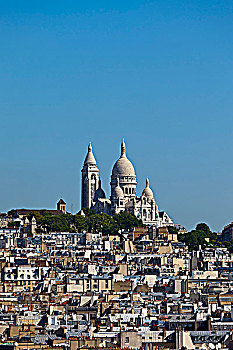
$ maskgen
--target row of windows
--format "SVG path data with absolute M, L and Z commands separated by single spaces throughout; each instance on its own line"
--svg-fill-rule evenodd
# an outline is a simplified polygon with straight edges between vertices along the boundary
M 122 187 L 123 193 L 126 194 L 136 194 L 136 188 L 134 188 Z
M 122 176 L 118 178 L 121 180 L 119 181 L 128 181 L 126 182 L 130 181 L 131 181 L 131 182 L 136 180 L 136 179 L 132 177 Z

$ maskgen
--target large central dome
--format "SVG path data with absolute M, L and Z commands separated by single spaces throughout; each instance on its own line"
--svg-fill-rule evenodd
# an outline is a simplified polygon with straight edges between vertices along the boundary
M 121 155 L 120 157 L 116 162 L 113 168 L 112 172 L 112 176 L 135 176 L 135 172 L 134 168 L 132 164 L 126 156 L 125 151 L 125 144 L 123 139 L 121 146 Z

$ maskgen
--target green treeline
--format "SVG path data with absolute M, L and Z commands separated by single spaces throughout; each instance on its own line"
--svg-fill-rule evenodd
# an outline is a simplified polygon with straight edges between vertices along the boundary
M 31 221 L 33 215 L 36 219 L 37 225 L 37 232 L 48 232 L 46 233 L 55 232 L 87 232 L 96 233 L 101 232 L 105 235 L 113 234 L 117 234 L 121 232 L 121 230 L 128 230 L 134 227 L 144 226 L 143 225 L 142 221 L 138 219 L 133 215 L 125 212 L 111 216 L 104 213 L 100 214 L 96 214 L 94 210 L 83 208 L 83 216 L 80 212 L 74 215 L 70 214 L 65 214 L 55 215 L 46 210 L 36 211 L 31 211 L 27 218 Z M 201 245 L 202 249 L 209 246 L 214 248 L 221 247 L 225 247 L 231 252 L 233 252 L 233 242 L 222 242 L 221 235 L 217 235 L 217 233 L 211 231 L 210 227 L 204 223 L 199 223 L 195 229 L 184 234 L 179 234 L 178 230 L 174 227 L 168 227 L 169 233 L 177 233 L 178 237 L 178 241 L 185 243 L 190 251 L 197 250 Z M 8 227 L 16 227 L 17 223 L 11 222 Z
M 65 232 L 81 232 L 85 231 L 94 233 L 101 232 L 106 235 L 109 234 L 117 234 L 119 230 L 123 230 L 130 229 L 134 227 L 143 226 L 142 221 L 137 219 L 134 215 L 124 212 L 111 216 L 107 214 L 96 214 L 94 210 L 88 209 L 83 209 L 85 216 L 79 213 L 75 215 L 68 214 L 54 215 L 51 213 L 44 211 L 38 212 L 31 212 L 28 217 L 30 221 L 33 216 L 35 216 L 37 223 L 37 232 L 54 232 L 58 231 Z
M 208 225 L 204 223 L 201 223 L 197 225 L 195 229 L 185 234 L 178 235 L 178 240 L 185 243 L 188 247 L 190 251 L 193 250 L 197 250 L 200 245 L 203 249 L 204 248 L 208 246 L 216 248 L 217 247 L 225 247 L 229 248 L 230 243 L 226 242 L 221 242 L 221 240 L 218 236 L 217 233 L 211 231 Z

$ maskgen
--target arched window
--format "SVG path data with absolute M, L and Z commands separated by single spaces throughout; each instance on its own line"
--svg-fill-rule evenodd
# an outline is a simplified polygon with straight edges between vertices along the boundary
M 91 176 L 91 200 L 95 199 L 94 198 L 94 196 L 96 189 L 96 176 L 97 175 L 93 174 Z
M 128 194 L 128 188 L 126 186 L 125 191 L 125 193 Z
M 154 214 L 153 216 L 153 210 L 151 210 L 150 215 L 152 221 L 153 219 Z

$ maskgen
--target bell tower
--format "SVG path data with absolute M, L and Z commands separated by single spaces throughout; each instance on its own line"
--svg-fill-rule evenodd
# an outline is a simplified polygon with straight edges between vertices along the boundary
M 95 192 L 99 187 L 99 170 L 96 164 L 96 161 L 92 151 L 92 147 L 90 142 L 89 144 L 88 148 L 88 152 L 86 156 L 82 170 L 82 185 L 81 204 L 81 208 L 90 208 L 94 199 Z

